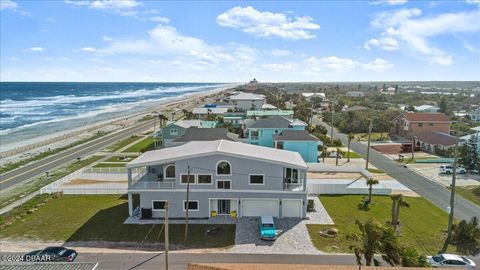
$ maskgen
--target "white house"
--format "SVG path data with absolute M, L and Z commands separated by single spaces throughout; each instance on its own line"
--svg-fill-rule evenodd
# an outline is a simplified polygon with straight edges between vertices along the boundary
M 346 96 L 349 97 L 364 97 L 365 95 L 365 93 L 361 91 L 348 91 L 347 93 L 346 91 Z
M 241 111 L 254 110 L 258 110 L 262 108 L 262 107 L 265 103 L 265 97 L 262 95 L 258 95 L 250 93 L 239 93 L 241 94 L 234 95 L 229 97 L 230 103 L 234 105 L 236 110 Z

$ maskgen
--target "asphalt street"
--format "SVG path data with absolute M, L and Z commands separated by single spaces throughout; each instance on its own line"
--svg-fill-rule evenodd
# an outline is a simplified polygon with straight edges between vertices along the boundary
M 370 151 L 370 163 L 376 167 L 384 171 L 395 179 L 442 209 L 447 211 L 450 204 L 450 190 L 449 190 L 434 182 L 424 177 L 396 162 L 389 159 L 379 152 L 371 148 Z M 473 217 L 480 217 L 480 206 L 476 205 L 456 194 L 455 201 L 454 216 L 458 219 L 465 219 L 469 220 Z M 366 159 L 367 148 L 366 144 L 363 144 L 356 141 L 352 140 L 351 145 L 351 149 Z M 334 128 L 333 137 L 340 139 L 345 146 L 348 142 L 347 135 L 340 133 Z M 330 135 L 330 126 L 319 119 L 319 118 L 313 117 L 313 125 L 324 125 L 328 130 L 328 135 Z
M 4 190 L 15 185 L 51 170 L 59 166 L 67 164 L 75 160 L 79 157 L 84 157 L 95 153 L 107 146 L 118 141 L 125 139 L 136 133 L 141 132 L 152 126 L 152 121 L 147 121 L 121 131 L 106 135 L 97 139 L 48 157 L 32 163 L 28 164 L 21 168 L 6 173 L 0 176 L 0 190 Z

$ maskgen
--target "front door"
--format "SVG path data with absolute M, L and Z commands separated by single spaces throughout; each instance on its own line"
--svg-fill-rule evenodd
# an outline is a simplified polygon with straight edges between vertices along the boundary
M 230 214 L 230 200 L 218 200 L 218 214 L 221 215 L 226 215 Z

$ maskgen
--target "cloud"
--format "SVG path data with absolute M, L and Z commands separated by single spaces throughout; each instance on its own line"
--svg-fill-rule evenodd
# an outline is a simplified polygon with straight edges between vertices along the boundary
M 461 33 L 476 32 L 480 31 L 480 24 L 478 23 L 480 12 L 478 11 L 439 14 L 434 16 L 421 17 L 422 11 L 416 7 L 411 9 L 403 9 L 377 14 L 370 24 L 381 31 L 380 37 L 371 39 L 364 44 L 365 49 L 370 49 L 375 46 L 385 50 L 402 47 L 409 49 L 428 59 L 432 63 L 442 65 L 452 65 L 454 56 L 432 44 L 431 38 L 441 35 Z
M 16 2 L 9 0 L 1 0 L 0 3 L 0 10 L 16 10 L 18 8 L 18 4 Z
M 134 9 L 142 5 L 141 3 L 135 0 L 96 0 L 92 1 L 88 0 L 65 0 L 64 2 L 67 4 L 82 7 L 87 7 L 91 9 L 97 10 L 101 10 L 118 14 L 122 16 L 136 16 L 138 12 Z
M 311 57 L 306 60 L 307 67 L 312 71 L 317 72 L 328 70 L 336 72 L 346 72 L 354 70 L 359 64 L 358 62 L 351 59 L 345 58 L 340 58 L 336 56 L 325 57 L 321 58 Z
M 281 72 L 288 71 L 292 71 L 296 70 L 299 66 L 297 63 L 293 62 L 288 62 L 284 63 L 264 63 L 261 65 L 262 67 L 272 71 Z
M 466 0 L 464 1 L 468 4 L 475 4 L 480 5 L 480 0 Z
M 388 69 L 393 68 L 394 65 L 383 59 L 377 58 L 371 62 L 363 64 L 362 65 L 362 66 L 364 69 L 378 72 L 382 72 Z
M 26 52 L 43 52 L 45 49 L 42 47 L 37 46 L 35 47 L 31 47 L 27 49 L 23 50 Z
M 279 49 L 273 48 L 275 49 L 270 50 L 270 55 L 277 57 L 279 57 L 288 56 L 292 54 L 293 53 L 287 50 Z
M 217 16 L 216 20 L 219 25 L 225 27 L 230 27 L 258 37 L 275 37 L 290 40 L 311 39 L 316 36 L 311 31 L 320 29 L 320 25 L 314 23 L 312 18 L 307 16 L 291 18 L 287 17 L 287 15 L 283 13 L 262 12 L 257 10 L 250 6 L 246 7 L 235 7 Z
M 153 16 L 155 17 L 150 17 L 149 20 L 151 21 L 167 24 L 171 21 L 168 18 L 160 16 Z
M 401 5 L 405 4 L 409 1 L 407 0 L 377 0 L 370 3 L 373 5 L 386 5 L 390 6 Z
M 369 50 L 373 47 L 378 47 L 384 50 L 390 51 L 393 50 L 397 50 L 399 47 L 398 41 L 396 39 L 389 37 L 378 38 L 380 39 L 373 38 L 369 40 L 370 41 L 365 42 L 363 47 L 368 50 Z

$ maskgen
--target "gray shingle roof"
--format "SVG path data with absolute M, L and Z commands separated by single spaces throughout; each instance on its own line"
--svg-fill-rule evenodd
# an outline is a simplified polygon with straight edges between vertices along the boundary
M 277 134 L 273 135 L 274 140 L 285 141 L 318 141 L 319 139 L 312 135 L 307 131 L 305 130 L 285 130 L 280 133 L 282 134 Z
M 414 135 L 419 141 L 424 142 L 431 144 L 446 146 L 451 146 L 455 144 L 456 143 L 456 139 L 455 137 L 448 134 L 436 132 L 428 131 Z
M 286 117 L 278 116 L 275 116 L 271 117 L 258 120 L 249 126 L 249 128 L 289 128 L 290 124 L 291 124 L 291 120 L 284 118 Z
M 179 142 L 202 141 L 211 141 L 224 139 L 225 140 L 233 141 L 233 139 L 227 136 L 228 129 L 224 128 L 206 128 L 208 129 L 200 128 L 188 128 L 185 130 L 185 134 L 174 140 L 174 142 Z

